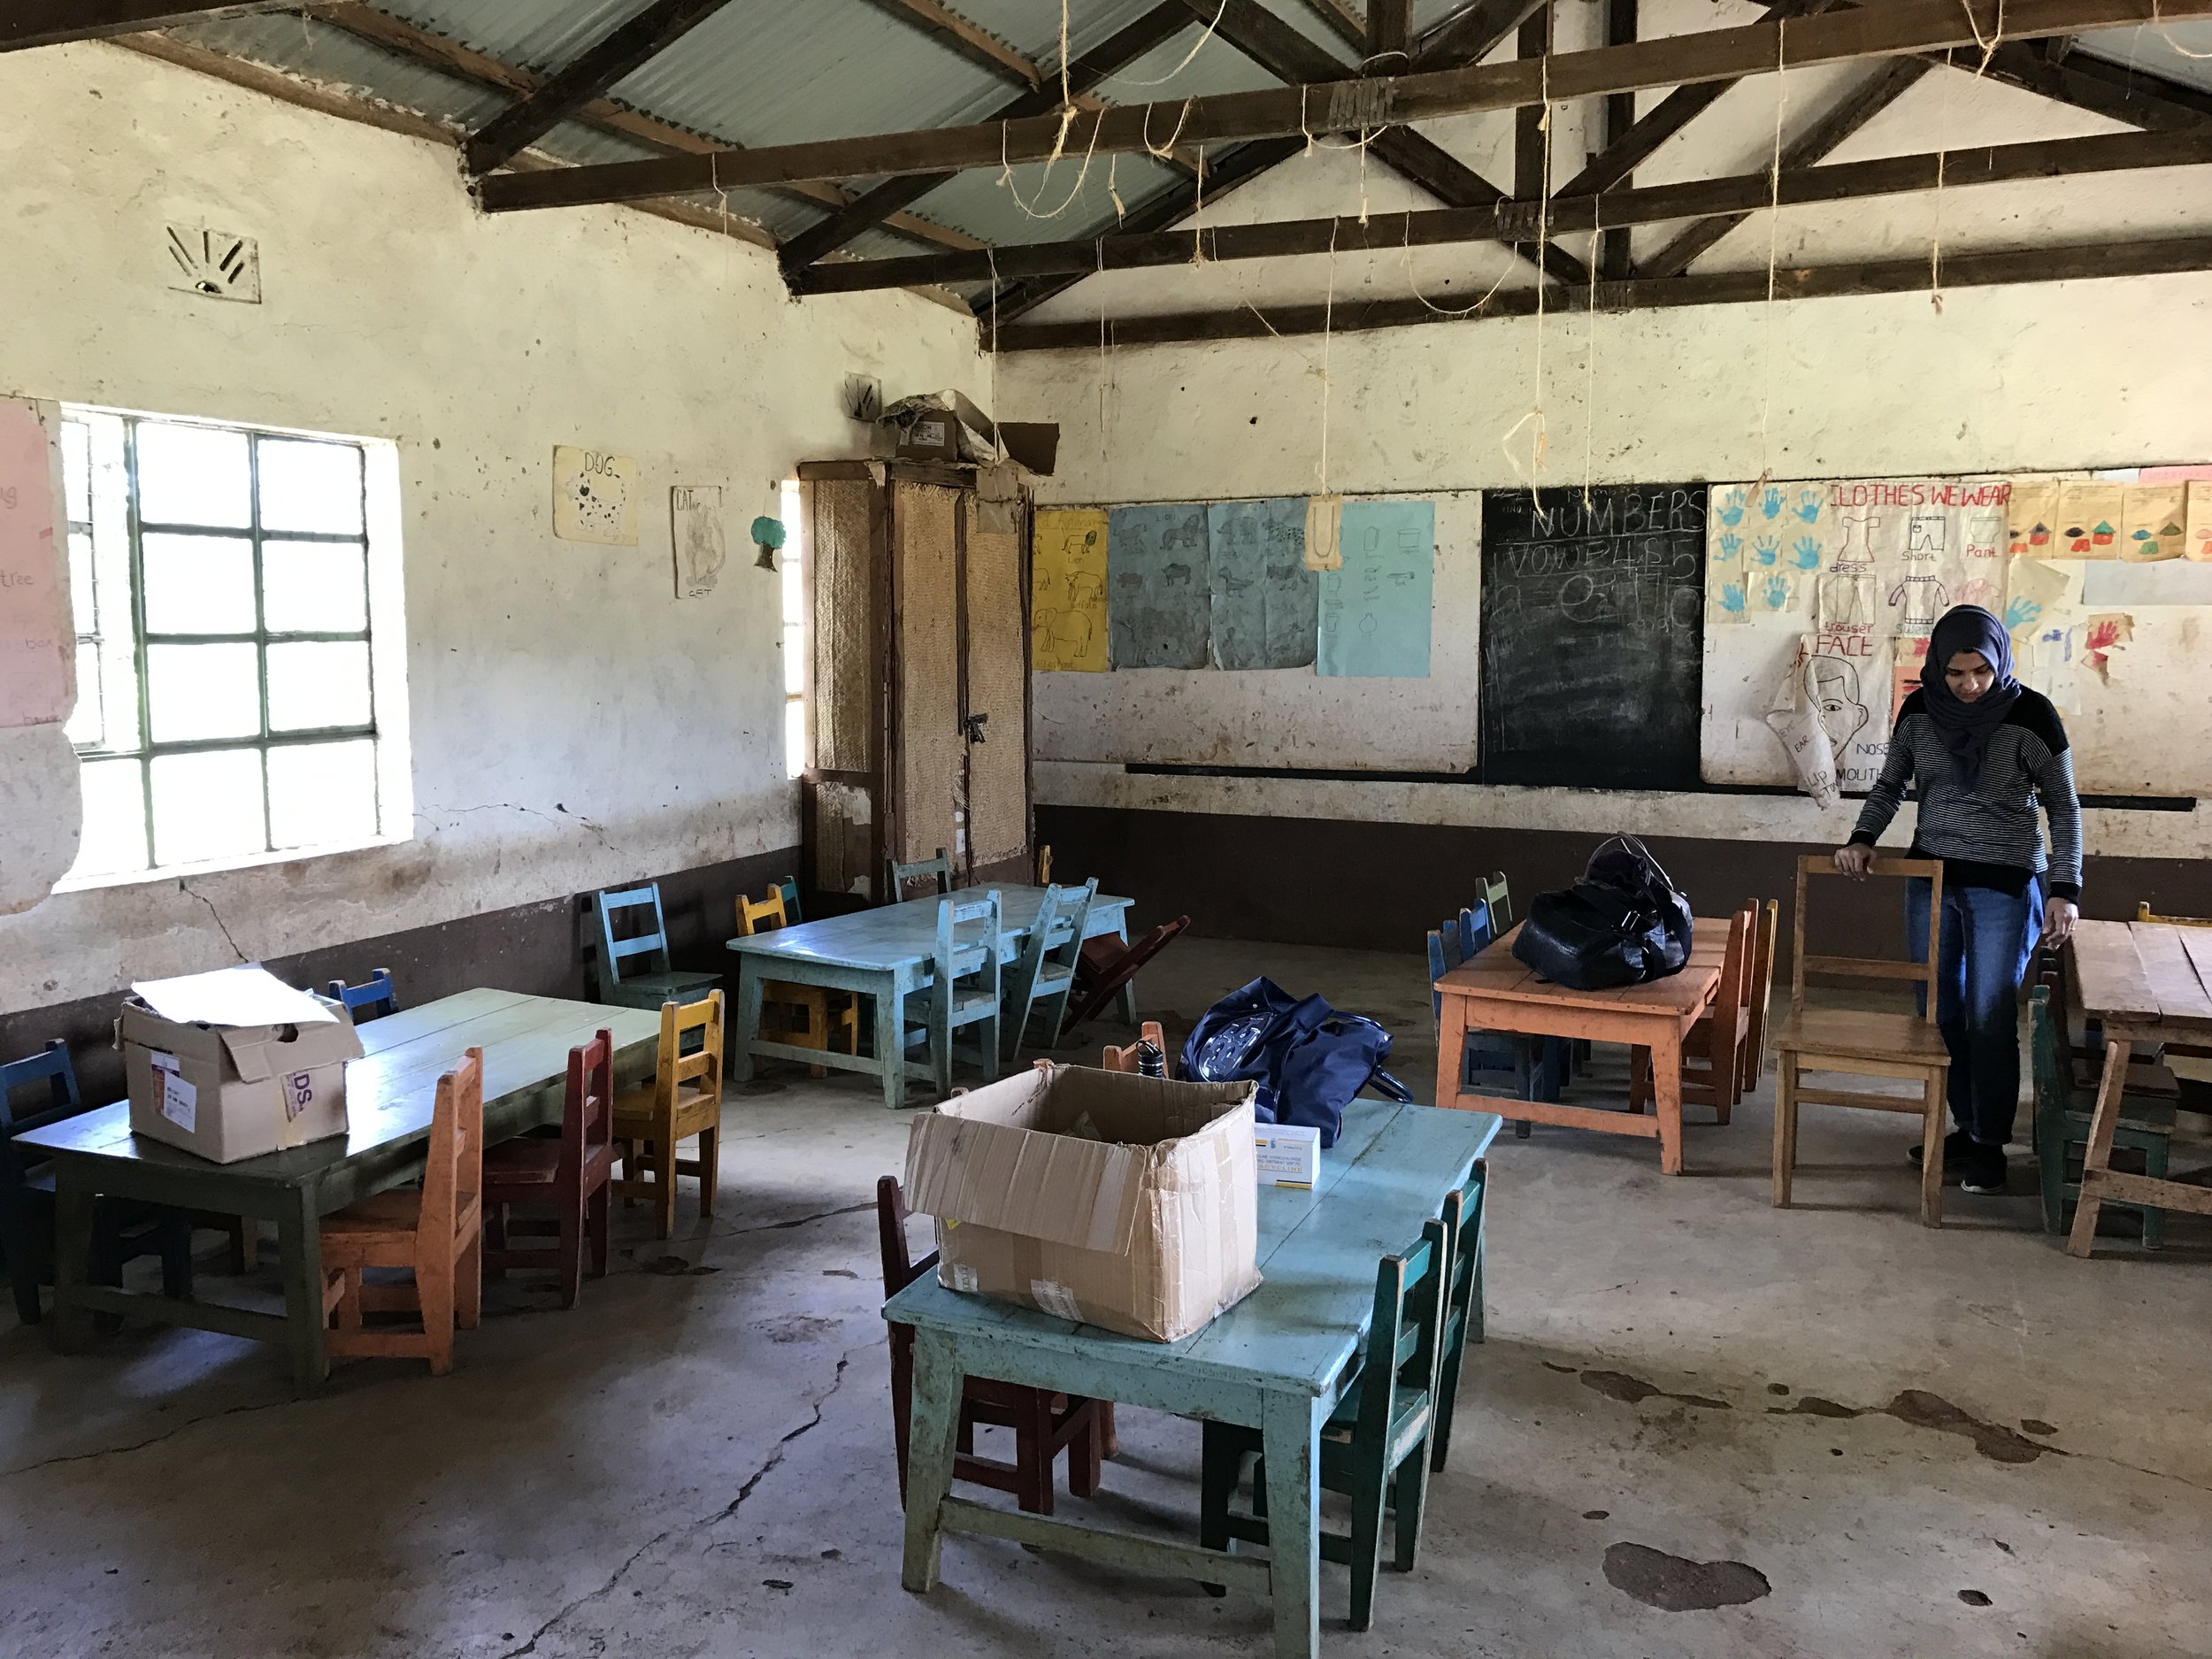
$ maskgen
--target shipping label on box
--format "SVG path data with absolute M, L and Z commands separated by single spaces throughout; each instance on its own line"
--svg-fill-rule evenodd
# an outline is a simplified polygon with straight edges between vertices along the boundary
M 347 1010 L 339 1003 L 285 986 L 255 964 L 237 969 L 134 986 L 117 1024 L 117 1041 L 123 1053 L 133 1131 L 221 1164 L 283 1150 L 346 1132 L 345 1064 L 364 1051 Z
M 950 1289 L 998 1297 L 1063 1318 L 1161 1342 L 1192 1334 L 1258 1286 L 1251 1083 L 1191 1084 L 1051 1064 L 955 1098 L 911 1125 L 906 1178 L 909 1205 L 938 1219 L 940 1282 Z
M 1320 1132 L 1317 1127 L 1273 1124 L 1255 1125 L 1255 1143 L 1258 1181 L 1279 1187 L 1310 1188 L 1317 1182 L 1320 1162 Z

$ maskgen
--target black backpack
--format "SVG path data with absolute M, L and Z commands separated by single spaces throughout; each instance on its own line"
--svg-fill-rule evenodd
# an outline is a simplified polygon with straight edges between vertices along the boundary
M 1662 979 L 1682 970 L 1690 952 L 1693 923 L 1688 902 L 1640 840 L 1624 833 L 1601 843 L 1573 887 L 1538 895 L 1513 942 L 1512 955 L 1546 979 L 1576 989 L 1598 990 Z

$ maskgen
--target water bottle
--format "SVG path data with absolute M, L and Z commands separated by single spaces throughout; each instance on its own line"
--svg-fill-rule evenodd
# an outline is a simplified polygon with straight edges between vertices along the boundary
M 1165 1056 L 1161 1047 L 1147 1039 L 1141 1041 L 1136 1048 L 1137 1071 L 1140 1074 L 1147 1077 L 1163 1079 L 1166 1078 Z

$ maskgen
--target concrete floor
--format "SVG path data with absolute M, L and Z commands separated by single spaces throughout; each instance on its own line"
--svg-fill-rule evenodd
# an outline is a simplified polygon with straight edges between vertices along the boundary
M 2013 1655 L 2092 1659 L 2212 1653 L 2212 1282 L 2203 1234 L 2185 1233 L 2162 1258 L 2071 1261 L 2037 1230 L 2032 1200 L 1952 1198 L 1952 1225 L 1919 1228 L 1900 1123 L 1834 1110 L 1808 1113 L 1800 1210 L 1769 1209 L 1765 1093 L 1729 1126 L 1693 1129 L 1685 1178 L 1661 1178 L 1653 1144 L 1542 1128 L 1494 1155 L 1489 1344 L 1472 1359 L 1450 1470 L 1436 1481 L 1418 1569 L 1384 1578 L 1371 1633 L 1346 1633 L 1342 1571 L 1325 1569 L 1324 1650 L 1339 1654 L 1733 1659 Z M 134 1329 L 81 1359 L 51 1356 L 35 1330 L 0 1330 L 0 1654 L 321 1655 L 1265 1655 L 1266 1607 L 976 1540 L 947 1542 L 943 1588 L 926 1601 L 903 1594 L 871 1196 L 877 1175 L 901 1168 L 906 1126 L 857 1085 L 787 1075 L 729 1101 L 720 1215 L 703 1226 L 687 1198 L 666 1246 L 624 1216 L 616 1273 L 565 1314 L 523 1279 L 496 1287 L 449 1379 L 393 1363 L 349 1363 L 314 1402 L 288 1399 L 273 1352 L 209 1334 Z M 1255 972 L 1376 1015 L 1401 1033 L 1401 1072 L 1427 1099 L 1433 1060 L 1422 964 L 1409 957 L 1185 941 L 1147 979 L 1144 1004 L 1181 1023 Z M 1179 1420 L 1130 1410 L 1102 1506 L 1181 1528 L 1194 1517 L 1198 1435 Z M 1755 1598 L 1709 1610 L 1665 1610 L 1704 1587 Z

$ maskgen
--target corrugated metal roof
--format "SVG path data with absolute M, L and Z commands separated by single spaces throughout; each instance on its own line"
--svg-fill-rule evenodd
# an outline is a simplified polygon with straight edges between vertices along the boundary
M 614 88 L 612 96 L 638 111 L 718 141 L 753 147 L 984 120 L 1023 90 L 1018 75 L 987 65 L 876 0 L 735 0 Z M 913 211 L 987 242 L 1078 238 L 1111 228 L 1118 218 L 1114 195 L 1131 211 L 1162 192 L 1188 188 L 1187 176 L 1145 155 L 1094 158 L 1087 171 L 1080 155 L 1014 169 L 1010 190 L 992 167 L 960 174 L 923 197 Z M 456 128 L 476 127 L 510 102 L 509 95 L 327 25 L 272 14 L 177 30 L 181 37 L 423 114 Z M 546 75 L 571 64 L 652 0 L 380 0 L 374 9 L 507 65 Z M 1174 37 L 1101 84 L 1099 93 L 1119 103 L 1156 102 L 1276 85 L 1274 79 L 1194 19 Z M 2188 54 L 2212 50 L 2212 25 L 2192 23 L 2087 36 L 2082 50 L 2180 81 L 2212 88 L 2212 64 Z M 1049 73 L 1059 61 L 1063 0 L 951 0 L 953 10 Z M 590 165 L 661 153 L 650 146 L 583 121 L 560 126 L 537 148 L 563 161 Z M 1070 48 L 1079 58 L 1148 12 L 1157 0 L 1067 0 Z M 825 210 L 784 191 L 732 191 L 727 209 L 785 238 L 818 221 Z M 1302 0 L 1261 0 L 1307 39 L 1348 65 L 1356 54 Z M 852 244 L 862 257 L 913 251 L 910 237 L 877 231 Z M 1416 28 L 1431 28 L 1465 0 L 1417 0 Z

